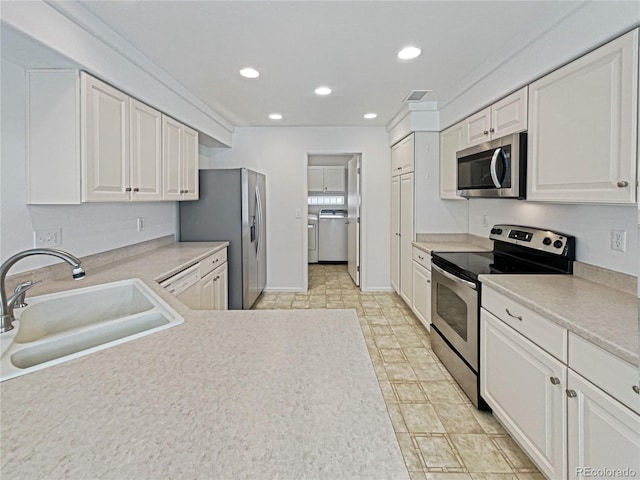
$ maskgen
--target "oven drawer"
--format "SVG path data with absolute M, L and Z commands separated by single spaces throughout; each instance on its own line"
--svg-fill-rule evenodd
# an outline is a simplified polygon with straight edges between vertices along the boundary
M 490 312 L 540 347 L 562 361 L 567 363 L 567 330 L 528 308 L 488 287 L 483 287 L 481 298 L 482 307 Z
M 414 261 L 424 267 L 428 270 L 431 270 L 431 255 L 416 247 L 413 247 L 413 252 L 412 257 Z
M 638 369 L 577 335 L 569 332 L 569 367 L 624 404 L 640 414 L 640 395 L 634 391 L 633 387 L 638 385 Z

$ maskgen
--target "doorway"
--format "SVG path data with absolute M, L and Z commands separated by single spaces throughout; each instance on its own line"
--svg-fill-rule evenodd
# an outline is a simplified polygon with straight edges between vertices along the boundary
M 361 153 L 333 153 L 329 154 L 307 154 L 307 225 L 306 229 L 308 248 L 304 269 L 309 286 L 309 270 L 312 265 L 333 264 L 344 264 L 354 284 L 358 288 L 361 283 L 361 233 L 360 229 L 361 191 Z

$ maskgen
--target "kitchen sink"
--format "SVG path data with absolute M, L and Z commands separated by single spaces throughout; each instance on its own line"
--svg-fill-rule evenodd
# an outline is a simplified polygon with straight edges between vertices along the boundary
M 27 307 L 15 310 L 15 329 L 0 335 L 0 382 L 5 380 L 82 356 L 183 323 L 183 318 L 172 309 L 138 278 L 29 298 Z

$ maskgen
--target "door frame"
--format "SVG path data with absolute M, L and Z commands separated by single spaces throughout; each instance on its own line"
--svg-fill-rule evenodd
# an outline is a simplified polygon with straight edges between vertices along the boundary
M 306 152 L 303 164 L 304 168 L 303 176 L 304 180 L 304 188 L 306 192 L 304 206 L 300 210 L 303 214 L 300 231 L 303 245 L 307 245 L 308 239 L 307 217 L 309 212 L 308 205 L 308 176 L 309 156 L 314 156 L 318 155 L 327 156 L 359 156 L 360 162 L 360 199 L 360 223 L 358 224 L 360 243 L 360 284 L 358 288 L 362 291 L 366 291 L 366 229 L 362 227 L 365 225 L 366 201 L 365 203 L 366 194 L 363 181 L 366 170 L 364 160 L 365 156 L 362 148 L 355 148 L 355 149 L 328 151 L 319 151 L 315 150 Z M 308 248 L 302 248 L 302 265 L 303 287 L 304 292 L 308 292 Z

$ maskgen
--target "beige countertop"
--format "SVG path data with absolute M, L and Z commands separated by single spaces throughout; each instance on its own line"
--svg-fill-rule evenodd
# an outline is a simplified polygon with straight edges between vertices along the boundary
M 638 309 L 638 301 L 637 296 L 570 275 L 480 275 L 480 279 L 484 286 L 488 286 L 520 303 L 550 320 L 637 367 L 639 362 Z
M 157 479 L 162 478 L 316 478 L 409 479 L 355 312 L 351 310 L 235 311 L 192 311 L 158 285 L 160 281 L 226 246 L 226 242 L 210 243 L 177 243 L 87 271 L 84 281 L 59 280 L 39 285 L 33 295 L 138 277 L 186 320 L 183 324 L 67 362 L 3 382 L 0 387 L 1 410 L 0 437 L 1 474 L 3 478 L 115 478 Z

